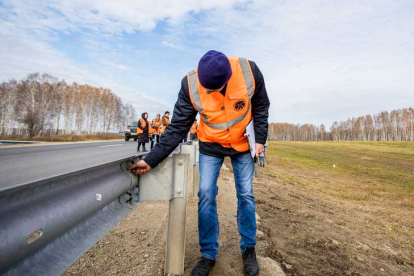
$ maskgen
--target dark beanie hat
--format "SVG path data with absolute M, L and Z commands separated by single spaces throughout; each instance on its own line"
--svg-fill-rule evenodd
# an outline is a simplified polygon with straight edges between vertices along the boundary
M 198 79 L 202 86 L 208 89 L 217 89 L 223 87 L 227 83 L 230 78 L 232 74 L 230 63 L 226 55 L 220 52 L 213 50 L 209 50 L 200 60 L 198 66 Z

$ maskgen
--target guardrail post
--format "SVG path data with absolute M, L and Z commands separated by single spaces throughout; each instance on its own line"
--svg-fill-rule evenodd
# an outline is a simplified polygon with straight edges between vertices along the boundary
M 174 196 L 169 203 L 169 212 L 168 227 L 166 248 L 165 263 L 164 275 L 184 275 L 185 245 L 186 217 L 187 192 L 188 178 L 188 162 L 184 159 L 189 157 L 185 155 L 176 155 L 174 162 L 174 174 L 173 181 L 174 187 L 179 187 L 174 189 Z
M 199 145 L 198 140 L 197 142 L 193 142 L 194 144 L 194 153 L 195 157 L 194 158 L 195 162 L 193 166 L 193 185 L 192 198 L 195 198 L 198 193 L 199 189 L 200 174 L 199 173 Z
M 260 177 L 259 170 L 259 160 L 256 160 L 256 162 L 254 162 L 254 175 L 257 179 L 258 178 Z
M 189 154 L 190 156 L 190 164 L 193 166 L 191 167 L 192 173 L 192 187 L 191 191 L 192 195 L 192 198 L 195 198 L 198 192 L 199 186 L 199 170 L 198 161 L 199 157 L 198 148 L 198 142 L 196 141 L 191 141 L 191 144 L 190 142 L 181 144 L 180 147 L 180 153 L 185 154 Z

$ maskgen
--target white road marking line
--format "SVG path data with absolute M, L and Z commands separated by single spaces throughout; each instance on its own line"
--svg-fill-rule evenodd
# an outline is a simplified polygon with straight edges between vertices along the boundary
M 119 146 L 123 146 L 123 144 L 114 144 L 116 145 L 111 145 L 99 146 L 102 147 L 108 147 Z

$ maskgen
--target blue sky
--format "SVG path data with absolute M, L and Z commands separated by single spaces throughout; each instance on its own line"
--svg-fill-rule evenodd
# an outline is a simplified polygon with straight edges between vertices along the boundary
M 271 103 L 269 122 L 309 123 L 330 125 L 334 120 L 342 120 L 352 116 L 414 106 L 414 1 L 408 0 L 338 1 L 247 1 L 227 0 L 195 1 L 186 0 L 174 1 L 119 1 L 99 0 L 39 1 L 0 1 L 0 81 L 6 81 L 12 78 L 20 79 L 33 72 L 45 72 L 69 82 L 73 81 L 110 88 L 126 102 L 133 104 L 139 113 L 148 111 L 151 117 L 166 110 L 172 110 L 184 75 L 196 66 L 200 57 L 210 49 L 219 50 L 230 56 L 243 56 L 256 62 L 264 75 Z

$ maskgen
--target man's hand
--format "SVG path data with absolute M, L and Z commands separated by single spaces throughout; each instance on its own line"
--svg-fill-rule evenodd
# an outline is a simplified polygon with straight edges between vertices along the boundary
M 257 143 L 255 144 L 256 146 L 256 154 L 255 152 L 256 157 L 260 157 L 259 156 L 263 151 L 263 149 L 264 145 L 262 144 Z
M 127 168 L 131 171 L 131 172 L 137 175 L 143 175 L 150 171 L 151 169 L 151 167 L 143 160 L 139 160 L 137 163 Z

